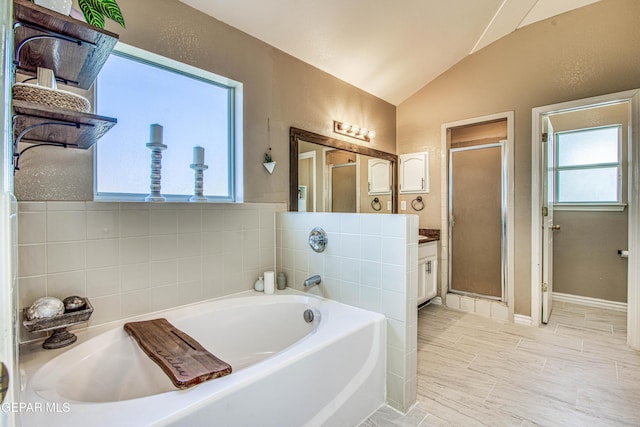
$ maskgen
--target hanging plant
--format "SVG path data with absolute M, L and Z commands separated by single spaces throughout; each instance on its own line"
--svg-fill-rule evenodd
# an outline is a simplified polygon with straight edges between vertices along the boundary
M 120 9 L 115 0 L 78 0 L 78 4 L 83 13 L 86 20 L 89 24 L 99 28 L 104 29 L 105 23 L 105 17 L 110 19 L 120 24 L 124 29 L 125 27 L 124 20 Z
M 272 158 L 270 154 L 271 148 L 269 148 L 269 153 L 265 152 L 264 155 L 264 160 L 263 164 L 269 173 L 270 174 L 272 174 L 275 167 L 276 163 Z

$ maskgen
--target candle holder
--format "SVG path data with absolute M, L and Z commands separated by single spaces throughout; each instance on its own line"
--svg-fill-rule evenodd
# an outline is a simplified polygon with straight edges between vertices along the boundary
M 151 150 L 151 162 L 150 185 L 150 194 L 145 199 L 145 201 L 152 202 L 164 202 L 166 198 L 161 195 L 161 169 L 162 151 L 168 148 L 167 146 L 156 140 L 156 141 L 147 143 L 145 146 Z
M 194 195 L 189 200 L 189 202 L 203 202 L 208 200 L 203 194 L 203 171 L 208 169 L 208 165 L 202 164 L 191 164 L 190 168 L 194 170 Z

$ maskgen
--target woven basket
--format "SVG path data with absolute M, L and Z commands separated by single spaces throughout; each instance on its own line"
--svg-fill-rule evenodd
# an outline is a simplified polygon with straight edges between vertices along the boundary
M 13 87 L 13 99 L 26 101 L 39 104 L 86 113 L 90 112 L 91 106 L 89 101 L 85 98 L 79 95 L 69 92 L 30 84 L 16 83 Z

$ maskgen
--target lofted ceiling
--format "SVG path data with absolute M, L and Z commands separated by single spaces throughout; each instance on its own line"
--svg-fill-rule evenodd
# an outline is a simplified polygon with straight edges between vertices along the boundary
M 436 77 L 467 56 L 523 26 L 593 3 L 599 0 L 326 0 L 179 0 L 191 6 L 392 104 L 398 105 Z

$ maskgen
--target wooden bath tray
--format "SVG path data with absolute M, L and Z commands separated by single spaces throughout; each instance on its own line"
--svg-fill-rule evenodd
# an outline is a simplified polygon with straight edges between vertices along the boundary
M 231 373 L 232 367 L 209 352 L 190 336 L 174 326 L 164 318 L 145 321 L 125 323 L 124 328 L 138 343 L 144 352 L 166 373 L 177 388 L 184 389 L 214 378 L 222 377 Z

